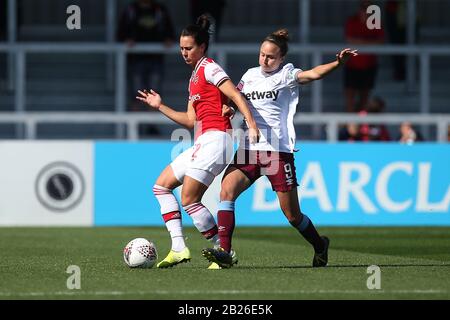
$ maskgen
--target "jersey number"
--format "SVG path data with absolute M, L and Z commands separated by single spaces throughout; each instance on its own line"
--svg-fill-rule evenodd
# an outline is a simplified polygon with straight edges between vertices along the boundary
M 285 174 L 286 178 L 286 182 L 288 186 L 289 185 L 293 184 L 293 174 L 292 167 L 290 163 L 288 163 L 284 165 Z

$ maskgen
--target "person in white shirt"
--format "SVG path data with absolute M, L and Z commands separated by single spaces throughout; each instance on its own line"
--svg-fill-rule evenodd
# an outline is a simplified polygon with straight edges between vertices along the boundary
M 277 194 L 281 209 L 291 225 L 299 231 L 302 235 L 314 248 L 313 267 L 322 267 L 327 265 L 329 240 L 326 236 L 320 236 L 309 218 L 301 212 L 297 191 L 297 183 L 293 152 L 296 139 L 293 119 L 298 102 L 299 92 L 299 86 L 322 78 L 343 64 L 351 57 L 357 55 L 357 51 L 347 48 L 336 54 L 336 60 L 330 63 L 317 66 L 309 70 L 304 71 L 295 67 L 290 63 L 284 64 L 285 57 L 288 51 L 288 29 L 280 29 L 267 36 L 261 44 L 259 55 L 259 67 L 251 68 L 243 75 L 238 87 L 242 94 L 247 100 L 251 111 L 261 133 L 258 143 L 250 144 L 246 136 L 242 135 L 239 147 L 231 164 L 227 167 L 222 180 L 218 213 L 218 226 L 220 241 L 220 248 L 209 248 L 203 249 L 202 253 L 208 260 L 216 263 L 219 268 L 228 268 L 232 266 L 232 261 L 230 253 L 232 236 L 235 225 L 235 211 L 234 204 L 239 195 L 260 177 L 264 175 L 270 180 L 273 189 Z

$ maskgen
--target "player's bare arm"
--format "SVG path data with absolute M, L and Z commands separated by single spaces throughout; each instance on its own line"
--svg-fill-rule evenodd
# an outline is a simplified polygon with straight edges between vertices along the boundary
M 191 101 L 188 104 L 187 112 L 182 112 L 176 111 L 170 107 L 162 103 L 162 100 L 159 94 L 153 90 L 148 91 L 146 90 L 142 91 L 140 90 L 137 92 L 141 95 L 136 97 L 136 99 L 141 100 L 153 109 L 158 110 L 170 119 L 175 122 L 191 130 L 194 126 L 195 120 L 196 119 L 194 110 Z
M 225 80 L 218 88 L 234 103 L 245 118 L 249 127 L 249 139 L 251 143 L 257 143 L 259 135 L 259 130 L 253 117 L 248 107 L 247 103 L 241 94 L 236 88 L 230 80 Z
M 297 73 L 297 81 L 301 84 L 306 84 L 313 81 L 321 79 L 328 74 L 340 66 L 346 63 L 346 62 L 350 57 L 358 55 L 357 51 L 350 48 L 347 48 L 336 54 L 336 60 L 330 63 L 317 66 L 312 69 Z
M 235 114 L 235 110 L 231 105 L 227 104 L 223 104 L 222 109 L 222 116 L 226 117 L 230 117 L 228 118 L 233 119 Z

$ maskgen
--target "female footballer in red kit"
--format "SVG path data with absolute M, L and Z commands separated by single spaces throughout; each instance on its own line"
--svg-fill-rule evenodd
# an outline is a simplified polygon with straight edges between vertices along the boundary
M 246 119 L 249 126 L 249 139 L 252 144 L 257 141 L 259 132 L 254 119 L 245 100 L 222 68 L 215 62 L 206 56 L 210 37 L 209 31 L 210 22 L 207 15 L 201 15 L 196 24 L 187 26 L 182 32 L 180 38 L 180 51 L 185 62 L 192 67 L 193 71 L 189 83 L 189 100 L 186 112 L 178 112 L 164 104 L 159 94 L 154 91 L 140 91 L 136 98 L 146 103 L 151 107 L 158 110 L 173 121 L 189 129 L 195 128 L 195 141 L 193 146 L 181 154 L 169 165 L 162 171 L 153 188 L 154 194 L 160 204 L 162 216 L 172 240 L 172 247 L 166 258 L 157 264 L 157 268 L 166 268 L 191 260 L 191 255 L 184 238 L 179 204 L 173 193 L 174 189 L 182 184 L 181 199 L 183 208 L 191 217 L 196 228 L 203 234 L 205 238 L 216 244 L 218 239 L 218 229 L 213 216 L 201 202 L 203 195 L 216 176 L 220 174 L 231 160 L 233 152 L 233 143 L 230 135 L 231 125 L 229 117 L 222 113 L 223 105 L 229 99 L 235 103 Z

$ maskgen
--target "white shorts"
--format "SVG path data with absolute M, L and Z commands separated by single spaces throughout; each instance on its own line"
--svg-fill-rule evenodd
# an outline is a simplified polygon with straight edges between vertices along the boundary
M 199 136 L 194 145 L 179 155 L 170 165 L 178 181 L 183 182 L 184 176 L 186 175 L 208 186 L 211 184 L 215 177 L 221 173 L 232 159 L 234 150 L 231 136 L 227 133 L 222 131 L 209 131 Z

